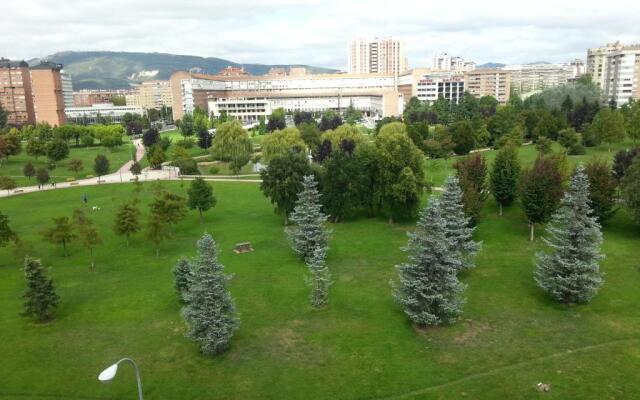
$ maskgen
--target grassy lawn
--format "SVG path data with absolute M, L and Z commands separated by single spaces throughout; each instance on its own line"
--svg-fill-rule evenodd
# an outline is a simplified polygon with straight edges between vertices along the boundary
M 124 164 L 131 159 L 133 146 L 127 138 L 123 138 L 125 141 L 124 145 L 111 151 L 106 148 L 101 146 L 83 147 L 70 147 L 70 152 L 68 158 L 57 163 L 57 167 L 50 171 L 51 181 L 61 182 L 69 178 L 75 178 L 80 179 L 84 178 L 88 175 L 94 175 L 93 168 L 95 157 L 100 154 L 106 155 L 110 162 L 110 172 L 115 172 Z M 11 175 L 19 186 L 37 185 L 35 178 L 30 181 L 23 175 L 23 168 L 26 163 L 31 161 L 36 169 L 48 166 L 48 158 L 39 156 L 38 160 L 26 154 L 23 147 L 23 151 L 19 155 L 10 157 L 8 161 L 3 161 L 0 165 L 0 175 Z M 76 176 L 67 168 L 68 162 L 72 159 L 78 159 L 82 160 L 84 169 Z
M 454 167 L 452 167 L 458 157 L 452 157 L 446 160 L 444 159 L 430 159 L 426 160 L 424 165 L 425 171 L 425 175 L 430 183 L 436 186 L 440 186 Z M 597 147 L 586 147 L 586 155 L 574 156 L 568 156 L 568 161 L 573 164 L 580 162 L 585 162 L 594 157 L 599 157 L 604 159 L 611 160 L 617 151 L 633 147 L 633 143 L 630 141 L 611 145 L 611 151 L 609 151 L 609 146 L 605 144 Z M 520 157 L 523 166 L 531 165 L 535 160 L 538 154 L 534 144 L 520 147 L 519 151 Z M 481 152 L 490 167 L 498 152 L 497 149 Z M 553 142 L 552 150 L 557 153 L 564 152 L 564 148 L 556 142 Z
M 173 130 L 169 131 L 163 132 L 161 134 L 162 137 L 169 137 L 172 141 L 171 145 L 167 151 L 167 155 L 170 157 L 172 156 L 172 152 L 175 146 L 175 143 L 179 141 L 184 139 L 184 136 L 177 130 Z M 190 137 L 194 142 L 194 146 L 188 149 L 186 149 L 190 156 L 194 157 L 208 154 L 208 151 L 197 146 L 197 137 L 195 136 Z
M 207 165 L 203 165 L 199 166 L 202 175 L 210 175 L 210 169 L 215 166 L 219 170 L 215 175 L 234 175 L 230 168 L 228 162 L 216 162 L 218 163 Z M 253 171 L 253 164 L 250 162 L 243 167 L 237 175 L 255 174 L 257 175 L 258 173 Z
M 638 316 L 640 265 L 638 250 L 640 229 L 621 211 L 604 227 L 606 284 L 590 305 L 567 307 L 552 303 L 536 286 L 532 277 L 532 258 L 542 241 L 529 242 L 527 225 L 521 211 L 515 205 L 498 218 L 495 203 L 487 202 L 476 236 L 485 243 L 475 269 L 462 276 L 468 287 L 465 314 L 457 325 L 416 333 L 392 298 L 389 281 L 397 276 L 393 266 L 405 259 L 399 248 L 406 243 L 406 232 L 412 225 L 389 225 L 380 219 L 363 219 L 334 225 L 328 264 L 334 278 L 328 309 L 314 312 L 308 305 L 308 289 L 304 283 L 305 266 L 290 251 L 280 220 L 254 183 L 213 183 L 218 203 L 201 225 L 194 211 L 177 227 L 174 238 L 162 245 L 160 259 L 141 234 L 133 238 L 130 249 L 111 230 L 113 211 L 120 201 L 134 197 L 133 184 L 68 189 L 0 199 L 0 207 L 21 235 L 24 247 L 50 267 L 62 303 L 56 321 L 41 326 L 19 316 L 24 285 L 19 263 L 22 250 L 0 249 L 0 398 L 5 399 L 122 399 L 136 396 L 132 370 L 124 365 L 112 385 L 100 385 L 96 374 L 121 357 L 130 356 L 140 363 L 146 399 L 521 399 L 544 397 L 534 388 L 538 382 L 552 383 L 552 391 L 543 395 L 551 399 L 637 398 L 640 394 L 640 320 Z M 180 255 L 194 255 L 195 241 L 205 231 L 213 233 L 221 249 L 220 257 L 228 272 L 235 275 L 230 287 L 241 316 L 241 325 L 227 354 L 215 359 L 201 356 L 194 344 L 183 338 L 184 328 L 173 287 L 171 269 Z M 38 234 L 55 216 L 70 215 L 86 191 L 90 205 L 100 205 L 101 211 L 92 214 L 101 229 L 104 245 L 97 250 L 97 269 L 90 272 L 88 252 L 72 244 L 70 257 L 63 259 L 61 248 L 42 242 Z M 250 240 L 257 251 L 236 256 L 231 250 L 235 243 Z M 145 185 L 140 197 L 145 215 L 152 187 Z M 166 183 L 166 187 L 183 193 L 188 183 Z

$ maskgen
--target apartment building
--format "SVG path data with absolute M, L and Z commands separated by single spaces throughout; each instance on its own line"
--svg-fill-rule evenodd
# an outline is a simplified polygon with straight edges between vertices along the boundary
M 402 94 L 395 90 L 395 76 L 391 74 L 325 74 L 294 76 L 240 76 L 232 77 L 216 75 L 206 75 L 180 71 L 171 75 L 171 89 L 173 93 L 173 120 L 181 119 L 184 113 L 192 112 L 197 106 L 209 112 L 218 112 L 223 109 L 227 111 L 245 109 L 252 107 L 252 116 L 246 113 L 243 119 L 251 120 L 267 111 L 259 111 L 256 105 L 260 102 L 268 101 L 271 109 L 282 107 L 289 111 L 308 111 L 343 110 L 350 104 L 368 114 L 383 116 L 402 114 L 403 108 Z
M 465 90 L 476 97 L 480 97 L 489 95 L 494 97 L 502 104 L 506 104 L 509 99 L 510 93 L 510 72 L 498 69 L 475 69 L 475 70 L 465 72 L 464 76 Z
M 510 72 L 510 84 L 512 89 L 519 94 L 529 93 L 563 85 L 570 81 L 575 76 L 573 67 L 569 64 L 547 64 L 545 63 L 541 64 L 507 65 L 503 69 Z
M 30 68 L 31 84 L 36 123 L 47 123 L 52 126 L 59 126 L 66 122 L 62 77 L 61 76 L 62 65 L 50 62 L 44 62 Z
M 95 90 L 86 90 L 82 90 L 73 92 L 73 107 L 89 107 L 95 104 L 104 104 L 113 102 L 113 99 L 119 97 L 125 97 L 136 94 L 134 89 Z
M 443 98 L 457 104 L 464 94 L 465 90 L 464 77 L 463 72 L 453 71 L 438 71 L 430 69 L 421 68 L 408 71 L 399 77 L 398 82 L 398 90 L 403 96 L 406 103 L 412 97 L 416 97 L 420 100 L 432 103 L 438 99 Z
M 605 80 L 607 79 L 608 57 L 610 55 L 621 50 L 623 46 L 619 41 L 613 43 L 609 43 L 604 46 L 596 48 L 591 48 L 587 50 L 587 63 L 586 72 L 591 75 L 593 81 L 599 88 L 604 89 L 605 87 Z
M 603 92 L 604 102 L 614 104 L 619 107 L 627 103 L 630 98 L 640 99 L 640 44 L 623 46 L 620 49 L 608 54 L 605 69 L 606 73 L 604 81 Z
M 20 127 L 24 125 L 35 123 L 35 115 L 31 85 L 31 80 L 28 63 L 21 61 L 11 61 L 0 57 L 0 104 L 7 114 L 7 125 Z
M 370 38 L 368 39 L 355 39 L 350 42 L 348 48 L 348 71 L 353 74 L 367 74 L 371 73 L 392 74 L 399 74 L 408 69 L 408 63 L 405 54 L 405 45 L 403 41 L 398 40 L 391 38 Z
M 432 68 L 435 70 L 444 71 L 461 71 L 461 72 L 473 70 L 476 67 L 475 62 L 466 60 L 464 58 L 457 56 L 452 56 L 447 53 L 437 53 L 433 58 Z
M 170 81 L 153 80 L 155 81 L 147 81 L 142 83 L 136 88 L 134 92 L 125 96 L 127 105 L 140 107 L 147 110 L 150 109 L 160 109 L 163 107 L 172 107 L 172 94 Z
M 580 77 L 586 73 L 586 67 L 585 62 L 581 59 L 575 59 L 569 63 L 569 67 L 571 71 L 571 76 L 570 80 L 575 80 Z

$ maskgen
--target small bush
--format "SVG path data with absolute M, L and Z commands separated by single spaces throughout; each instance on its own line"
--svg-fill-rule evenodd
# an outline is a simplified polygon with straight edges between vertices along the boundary
M 179 146 L 185 149 L 189 149 L 194 147 L 195 146 L 195 142 L 191 139 L 189 138 L 186 138 L 176 141 L 175 145 L 178 146 Z
M 570 155 L 582 155 L 586 154 L 586 150 L 584 146 L 580 143 L 576 143 L 567 149 L 567 154 Z
M 218 174 L 220 170 L 219 167 L 215 166 L 213 166 L 209 168 L 209 174 L 214 175 Z
M 177 167 L 180 169 L 180 173 L 184 175 L 198 175 L 200 172 L 197 165 L 196 161 L 192 158 L 180 158 L 174 161 L 172 165 Z

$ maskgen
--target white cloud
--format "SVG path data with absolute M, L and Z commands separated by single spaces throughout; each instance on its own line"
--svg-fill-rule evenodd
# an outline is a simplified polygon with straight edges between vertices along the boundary
M 1 0 L 3 4 L 0 13 L 0 55 L 28 59 L 66 50 L 151 51 L 219 57 L 245 63 L 296 63 L 345 68 L 347 41 L 357 36 L 395 36 L 406 41 L 410 66 L 428 66 L 434 52 L 443 51 L 464 56 L 479 62 L 496 61 L 501 62 L 562 61 L 585 56 L 586 48 L 612 41 L 640 42 L 640 1 L 621 0 L 611 5 L 599 2 L 560 0 L 539 0 L 527 2 L 489 0 L 477 1 L 463 0 L 455 2 L 367 0 L 352 1 L 250 0 L 239 1 L 227 0 L 111 0 L 107 2 L 91 0 Z

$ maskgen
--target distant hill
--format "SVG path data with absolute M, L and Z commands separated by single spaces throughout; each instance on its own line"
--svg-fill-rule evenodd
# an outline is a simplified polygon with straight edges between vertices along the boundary
M 337 72 L 332 69 L 302 65 L 282 65 L 240 64 L 228 60 L 212 57 L 207 58 L 195 56 L 158 53 L 142 53 L 97 51 L 77 52 L 70 51 L 57 53 L 41 58 L 64 65 L 64 70 L 72 76 L 74 90 L 87 89 L 106 89 L 127 88 L 133 84 L 148 80 L 156 79 L 167 80 L 173 72 L 180 70 L 191 70 L 213 74 L 228 66 L 242 67 L 252 75 L 261 75 L 267 73 L 271 67 L 306 67 L 310 73 L 326 73 Z M 30 65 L 38 63 L 40 59 L 28 60 Z
M 477 68 L 502 68 L 508 64 L 501 63 L 489 62 L 481 65 L 478 65 Z

